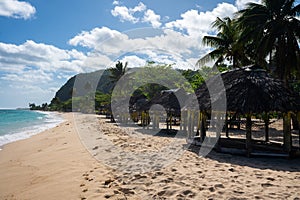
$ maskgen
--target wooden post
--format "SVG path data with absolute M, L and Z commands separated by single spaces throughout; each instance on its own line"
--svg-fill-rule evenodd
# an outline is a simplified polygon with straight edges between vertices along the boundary
M 300 124 L 300 110 L 299 112 L 298 110 L 297 115 L 298 124 Z M 300 126 L 298 131 L 299 137 L 299 149 L 300 147 Z
M 180 122 L 179 127 L 180 132 L 181 131 L 183 127 L 182 124 L 183 126 L 183 122 L 184 112 L 185 111 L 181 110 Z
M 157 129 L 159 129 L 160 117 L 159 113 L 156 117 Z
M 150 115 L 149 110 L 146 114 L 146 121 L 147 129 L 149 129 L 150 125 Z
M 216 118 L 216 132 L 217 144 L 216 143 L 217 147 L 216 147 L 218 151 L 220 150 L 220 146 L 221 134 L 222 129 L 221 124 L 222 124 L 221 121 L 221 114 L 219 111 L 216 116 L 217 120 Z
M 184 114 L 184 120 L 183 118 L 184 124 L 183 125 L 183 129 L 186 133 L 187 129 L 187 124 L 188 118 L 187 120 L 188 116 L 188 113 L 187 115 L 188 111 L 187 109 Z
M 246 115 L 246 144 L 247 156 L 249 157 L 252 150 L 251 140 L 252 136 L 252 126 L 251 115 L 250 113 Z
M 191 136 L 194 136 L 194 130 L 195 116 L 195 112 L 193 109 L 191 112 L 191 121 L 190 119 L 191 123 L 190 121 L 191 124 L 190 129 L 191 127 L 191 132 L 190 130 Z
M 225 117 L 225 127 L 226 137 L 229 138 L 229 134 L 228 123 L 228 115 L 226 112 Z
M 238 130 L 240 130 L 241 122 L 241 117 L 242 116 L 238 115 L 238 125 L 237 126 Z
M 201 131 L 200 132 L 201 136 L 200 139 L 201 137 L 201 142 L 203 142 L 206 136 L 206 117 L 205 113 L 202 112 L 201 115 L 202 116 L 201 119 Z
M 170 117 L 169 120 L 170 118 L 169 126 L 170 124 L 170 129 L 172 129 L 172 113 L 170 111 Z
M 201 120 L 201 112 L 199 111 L 197 111 L 197 136 L 200 136 Z
M 264 123 L 265 127 L 265 142 L 269 142 L 269 114 L 268 113 L 264 113 L 263 116 Z
M 283 140 L 284 144 L 284 151 L 288 152 L 289 154 L 292 148 L 292 144 L 291 129 L 291 114 L 289 111 L 288 113 L 284 113 L 283 116 L 283 126 L 284 142 Z
M 156 129 L 156 111 L 155 111 L 151 113 L 152 115 L 152 129 Z M 149 112 L 149 114 L 150 114 L 150 113 Z

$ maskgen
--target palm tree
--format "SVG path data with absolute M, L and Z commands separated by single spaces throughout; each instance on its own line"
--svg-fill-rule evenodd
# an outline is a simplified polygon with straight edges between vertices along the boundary
M 239 67 L 243 65 L 250 64 L 249 60 L 245 54 L 243 44 L 238 42 L 239 37 L 239 33 L 236 28 L 234 22 L 231 18 L 227 17 L 223 19 L 218 17 L 213 23 L 212 26 L 213 28 L 217 28 L 219 32 L 218 32 L 216 36 L 205 36 L 203 39 L 203 44 L 214 48 L 215 49 L 199 60 L 196 64 L 200 66 L 212 60 L 216 60 L 216 64 L 217 66 L 222 63 L 226 60 L 232 63 L 232 67 L 235 68 Z
M 115 68 L 111 68 L 108 70 L 112 73 L 111 74 L 109 77 L 111 80 L 111 82 L 116 83 L 125 73 L 127 69 L 128 62 L 125 63 L 125 66 L 123 66 L 123 63 L 119 61 L 118 61 L 115 66 Z
M 300 21 L 296 18 L 300 13 L 300 5 L 294 6 L 295 0 L 262 0 L 262 4 L 249 3 L 246 9 L 242 10 L 237 13 L 237 26 L 241 32 L 240 40 L 245 44 L 252 44 L 252 54 L 253 58 L 257 64 L 264 66 L 276 76 L 282 80 L 288 87 L 288 80 L 293 75 L 300 76 L 300 54 L 299 47 L 300 25 Z M 269 56 L 269 63 L 265 60 Z

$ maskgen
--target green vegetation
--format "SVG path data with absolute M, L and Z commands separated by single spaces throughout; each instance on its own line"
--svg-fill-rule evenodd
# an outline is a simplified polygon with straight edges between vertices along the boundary
M 70 91 L 72 91 L 73 97 L 71 96 L 66 100 L 63 101 L 57 96 L 53 98 L 48 106 L 47 110 L 56 111 L 72 111 L 89 112 L 98 111 L 103 109 L 109 107 L 113 89 L 118 81 L 123 76 L 125 76 L 129 82 L 130 87 L 133 87 L 135 92 L 132 95 L 133 97 L 144 96 L 148 99 L 152 98 L 162 90 L 178 88 L 182 88 L 189 92 L 193 92 L 208 78 L 214 75 L 210 67 L 203 67 L 199 70 L 174 70 L 171 65 L 159 65 L 153 62 L 148 62 L 144 67 L 132 70 L 132 73 L 126 74 L 127 70 L 127 62 L 124 66 L 122 62 L 118 62 L 114 68 L 109 68 L 106 72 L 104 78 L 101 76 L 101 85 L 109 85 L 110 90 L 103 92 L 97 88 L 95 92 L 89 89 L 94 88 L 88 80 L 83 86 L 84 90 L 91 91 L 86 94 L 80 95 L 76 88 L 71 89 L 70 83 L 74 84 L 74 80 L 70 81 L 73 77 L 67 82 L 65 93 L 69 93 L 67 94 L 62 93 L 62 96 L 70 95 Z M 220 65 L 220 70 L 226 70 L 228 69 L 226 65 Z M 159 84 L 162 81 L 170 87 Z M 41 109 L 41 107 L 32 106 L 35 109 Z M 88 75 L 94 78 L 95 75 L 92 73 Z M 119 93 L 126 93 L 125 88 Z
M 43 105 L 37 105 L 34 103 L 29 103 L 29 106 L 30 110 L 38 110 L 47 111 L 48 109 L 48 104 L 46 103 L 41 104 Z
M 237 29 L 237 25 L 233 19 L 227 17 L 223 19 L 217 18 L 216 21 L 211 26 L 219 31 L 217 36 L 205 36 L 203 39 L 203 44 L 210 46 L 214 48 L 208 55 L 198 61 L 198 65 L 202 65 L 211 59 L 216 60 L 216 65 L 218 66 L 226 61 L 231 63 L 231 68 L 236 68 L 240 66 L 244 66 L 251 63 L 245 54 L 243 50 L 244 46 L 243 44 L 239 42 L 240 33 Z
M 294 6 L 296 0 L 280 0 L 276 1 L 268 0 L 263 0 L 261 4 L 250 3 L 246 9 L 242 10 L 237 13 L 237 25 L 241 34 L 240 42 L 250 45 L 251 48 L 247 48 L 247 52 L 255 62 L 255 63 L 263 66 L 271 72 L 278 78 L 282 80 L 287 84 L 290 78 L 300 78 L 300 52 L 299 48 L 300 26 L 300 21 L 296 18 L 300 13 L 300 5 Z M 265 61 L 268 56 L 269 62 Z

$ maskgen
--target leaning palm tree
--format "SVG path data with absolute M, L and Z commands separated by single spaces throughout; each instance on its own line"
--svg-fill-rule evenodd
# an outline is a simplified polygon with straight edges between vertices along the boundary
M 245 54 L 243 49 L 244 49 L 243 43 L 238 42 L 239 37 L 239 33 L 236 28 L 234 22 L 231 18 L 227 17 L 223 19 L 218 17 L 213 23 L 211 27 L 218 29 L 218 32 L 216 36 L 205 36 L 203 39 L 203 44 L 214 48 L 214 50 L 209 53 L 198 61 L 196 65 L 201 66 L 208 62 L 212 60 L 216 60 L 216 64 L 217 66 L 222 63 L 226 60 L 231 63 L 233 68 L 236 68 L 246 64 L 250 64 L 249 60 Z
M 237 26 L 241 32 L 240 40 L 245 44 L 252 44 L 252 54 L 253 58 L 257 64 L 264 66 L 278 78 L 284 81 L 287 87 L 289 78 L 293 75 L 300 76 L 300 52 L 299 48 L 300 26 L 300 22 L 297 18 L 300 13 L 300 5 L 294 6 L 296 0 L 262 0 L 262 4 L 249 3 L 245 9 L 238 12 L 237 15 Z M 267 63 L 267 58 L 269 59 L 269 63 Z

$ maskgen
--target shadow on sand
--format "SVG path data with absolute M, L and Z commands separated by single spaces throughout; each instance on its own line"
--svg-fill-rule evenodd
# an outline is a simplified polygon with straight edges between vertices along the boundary
M 296 172 L 300 172 L 300 158 L 288 159 L 284 158 L 270 157 L 247 157 L 239 155 L 235 155 L 223 153 L 220 153 L 215 151 L 211 151 L 206 157 L 206 158 L 218 161 L 218 162 L 231 164 L 235 165 L 244 166 L 261 169 L 261 170 L 265 170 L 267 169 L 279 171 Z M 187 147 L 187 150 L 194 153 L 198 155 L 200 148 L 199 146 L 198 146 L 191 145 Z

